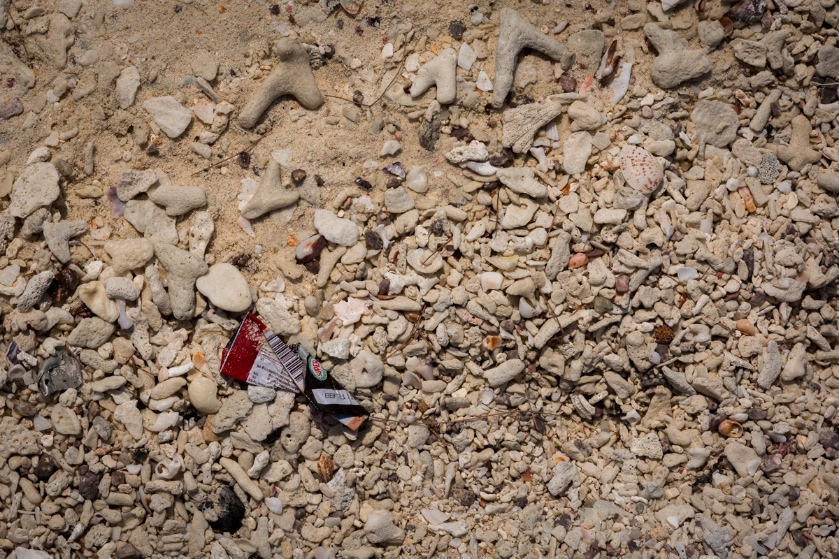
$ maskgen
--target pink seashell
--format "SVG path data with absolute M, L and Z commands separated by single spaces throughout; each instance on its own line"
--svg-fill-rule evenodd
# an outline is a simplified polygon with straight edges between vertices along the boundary
M 628 145 L 620 151 L 620 167 L 626 181 L 632 188 L 646 195 L 650 195 L 656 190 L 663 180 L 663 168 L 653 155 L 644 149 L 636 146 Z
M 588 262 L 588 256 L 584 253 L 576 253 L 569 258 L 568 268 L 572 269 L 579 268 L 585 266 Z

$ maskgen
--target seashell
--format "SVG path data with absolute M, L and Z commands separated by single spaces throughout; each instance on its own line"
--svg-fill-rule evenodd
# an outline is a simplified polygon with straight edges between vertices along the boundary
M 321 253 L 328 243 L 322 235 L 315 235 L 306 239 L 298 244 L 295 249 L 295 256 L 297 263 L 305 264 L 319 259 Z
M 521 297 L 519 301 L 519 311 L 522 317 L 526 319 L 529 319 L 540 314 L 542 310 L 538 302 L 532 302 L 528 301 L 526 297 Z
M 402 383 L 403 381 L 403 386 L 405 386 L 417 389 L 422 389 L 422 380 L 419 376 L 412 372 L 407 371 L 403 373 Z
M 502 341 L 501 337 L 497 336 L 486 336 L 483 340 L 481 344 L 482 349 L 486 351 L 492 351 L 501 345 Z
M 171 460 L 159 462 L 155 467 L 154 473 L 156 479 L 173 479 L 178 473 L 182 465 L 181 458 L 176 454 Z
M 634 189 L 646 195 L 652 194 L 660 185 L 664 176 L 662 166 L 655 157 L 643 148 L 627 145 L 620 151 L 620 168 L 627 183 Z
M 743 429 L 739 422 L 735 421 L 731 419 L 726 419 L 721 421 L 717 429 L 719 433 L 727 437 L 732 438 L 739 438 L 743 433 Z
M 355 15 L 359 13 L 362 7 L 362 3 L 355 0 L 339 0 L 342 7 L 347 13 L 351 15 Z

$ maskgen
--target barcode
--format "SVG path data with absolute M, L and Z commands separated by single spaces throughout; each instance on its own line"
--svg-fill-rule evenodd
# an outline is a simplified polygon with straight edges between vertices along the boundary
M 264 335 L 270 346 L 279 359 L 283 367 L 292 378 L 299 388 L 302 393 L 305 387 L 305 378 L 304 380 L 305 367 L 303 361 L 281 340 L 270 330 L 265 330 Z

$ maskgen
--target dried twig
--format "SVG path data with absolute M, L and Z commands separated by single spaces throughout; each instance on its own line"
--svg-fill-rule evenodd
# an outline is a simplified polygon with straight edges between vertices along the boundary
M 243 150 L 220 161 L 205 168 L 195 172 L 190 176 L 194 176 L 200 173 L 208 171 L 221 165 L 232 159 L 238 157 L 240 153 L 247 152 L 251 150 L 265 138 L 269 134 L 265 133 Z
M 509 410 L 502 412 L 495 412 L 481 415 L 442 421 L 418 420 L 418 422 L 430 427 L 430 426 L 445 425 L 466 422 L 478 421 L 498 417 L 507 417 L 515 415 L 533 414 L 545 417 L 560 417 L 564 414 L 557 412 L 551 412 L 536 410 Z M 402 420 L 370 417 L 371 422 L 378 422 L 394 424 L 403 423 Z

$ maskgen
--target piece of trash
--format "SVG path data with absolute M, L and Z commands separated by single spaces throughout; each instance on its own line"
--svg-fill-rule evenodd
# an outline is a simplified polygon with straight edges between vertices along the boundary
M 298 356 L 306 361 L 306 368 L 308 372 L 304 394 L 316 409 L 331 416 L 343 425 L 353 431 L 357 431 L 369 414 L 349 392 L 323 368 L 318 360 L 307 353 L 304 348 L 298 346 Z
M 57 351 L 56 355 L 45 360 L 40 367 L 37 378 L 37 385 L 44 399 L 48 398 L 54 393 L 81 386 L 83 381 L 79 362 L 69 353 L 62 351 Z
M 301 359 L 272 332 L 265 324 L 252 314 L 248 313 L 236 334 L 224 350 L 221 370 L 222 374 L 250 384 L 293 392 L 303 392 L 305 387 L 305 366 Z
M 314 419 L 327 424 L 333 420 L 341 424 L 348 437 L 355 439 L 358 430 L 369 414 L 349 392 L 323 368 L 318 360 L 299 345 L 286 345 L 266 324 L 249 312 L 236 333 L 222 353 L 222 374 L 246 383 L 296 393 L 303 393 L 312 407 L 311 414 Z

